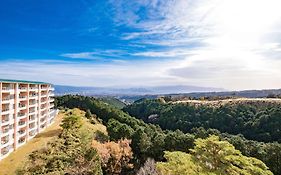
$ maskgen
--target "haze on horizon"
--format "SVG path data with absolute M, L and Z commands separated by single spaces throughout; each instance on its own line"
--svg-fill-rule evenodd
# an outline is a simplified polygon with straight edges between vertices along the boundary
M 230 90 L 281 88 L 281 0 L 275 0 L 138 0 L 134 1 L 126 0 L 115 1 L 111 0 L 102 1 L 88 0 L 67 0 L 62 1 L 48 0 L 37 1 L 31 0 L 27 3 L 19 0 L 0 1 L 0 77 L 7 79 L 23 79 L 45 81 L 55 84 L 82 86 L 96 86 L 100 87 L 111 86 L 126 87 L 180 85 L 187 85 L 222 88 Z

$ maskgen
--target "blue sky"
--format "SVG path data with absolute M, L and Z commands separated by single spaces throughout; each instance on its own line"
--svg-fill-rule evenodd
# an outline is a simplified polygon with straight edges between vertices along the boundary
M 58 84 L 88 86 L 116 86 L 120 87 L 129 86 L 186 85 L 191 85 L 213 87 L 221 87 L 227 89 L 242 89 L 281 88 L 281 56 L 281 13 L 278 8 L 281 4 L 278 0 L 235 0 L 200 0 L 196 1 L 188 0 L 106 0 L 102 1 L 94 0 L 28 0 L 24 1 L 16 0 L 0 1 L 0 72 L 1 78 L 38 80 Z

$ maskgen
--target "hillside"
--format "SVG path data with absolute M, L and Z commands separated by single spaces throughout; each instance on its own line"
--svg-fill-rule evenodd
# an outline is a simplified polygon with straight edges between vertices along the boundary
M 112 97 L 102 97 L 100 98 L 99 99 L 107 104 L 111 105 L 119 109 L 121 109 L 127 105 L 125 103 L 121 101 L 116 98 Z
M 220 107 L 226 105 L 252 105 L 250 104 L 257 105 L 262 105 L 277 104 L 281 104 L 281 98 L 232 98 L 232 99 L 214 100 L 181 100 L 170 102 L 168 103 L 178 104 L 180 103 L 185 104 L 199 106 L 197 105 L 202 105 L 214 107 Z
M 111 140 L 116 141 L 122 138 L 130 139 L 135 162 L 133 162 L 134 166 L 132 174 L 136 174 L 136 172 L 140 166 L 144 166 L 140 170 L 146 169 L 148 164 L 155 168 L 152 158 L 156 161 L 156 165 L 163 164 L 158 161 L 165 161 L 164 157 L 167 158 L 174 155 L 179 155 L 183 156 L 181 160 L 171 158 L 166 166 L 172 169 L 169 169 L 162 170 L 173 172 L 176 167 L 172 166 L 168 166 L 169 163 L 173 164 L 173 160 L 177 162 L 184 159 L 190 163 L 184 165 L 190 165 L 197 167 L 197 163 L 191 160 L 187 157 L 194 156 L 189 154 L 191 149 L 196 148 L 194 145 L 198 144 L 198 137 L 203 139 L 199 141 L 203 143 L 207 141 L 208 149 L 217 149 L 220 145 L 214 146 L 219 143 L 223 144 L 222 148 L 227 147 L 229 141 L 231 149 L 237 149 L 244 155 L 250 157 L 254 157 L 263 161 L 270 169 L 275 174 L 279 175 L 280 173 L 281 162 L 279 158 L 281 155 L 281 144 L 277 143 L 265 143 L 247 139 L 240 134 L 236 135 L 232 135 L 227 133 L 223 133 L 218 130 L 209 128 L 195 127 L 188 133 L 184 133 L 177 129 L 182 129 L 175 120 L 180 116 L 184 116 L 182 110 L 186 108 L 187 104 L 169 104 L 156 100 L 142 100 L 135 104 L 135 109 L 140 108 L 139 112 L 140 116 L 133 117 L 128 114 L 101 101 L 92 97 L 76 96 L 69 96 L 56 97 L 57 106 L 72 108 L 77 107 L 81 109 L 89 111 L 94 114 L 96 114 L 107 128 L 108 134 Z M 145 122 L 136 118 L 142 118 L 141 115 L 145 116 L 149 115 L 149 111 L 153 114 L 158 111 L 166 112 L 170 113 L 167 125 L 160 125 L 161 129 L 158 125 L 144 123 L 149 121 L 144 120 Z M 212 107 L 213 108 L 202 108 L 201 114 L 203 113 L 207 113 L 206 117 L 213 113 L 207 109 L 216 109 Z M 192 113 L 195 124 L 200 124 L 196 116 L 200 115 L 200 113 Z M 267 173 L 259 169 L 259 173 L 249 172 L 249 174 L 254 174 L 263 175 Z M 224 122 L 224 116 L 220 116 L 215 120 L 218 121 Z M 219 136 L 220 142 L 214 137 L 209 138 L 209 135 L 215 135 Z M 212 158 L 207 156 L 205 161 L 212 163 Z M 235 108 L 228 108 L 225 112 L 233 110 L 235 113 Z M 194 170 L 190 167 L 186 167 L 190 173 Z M 175 126 L 171 130 L 167 129 L 172 126 Z M 254 169 L 250 168 L 252 172 L 257 167 L 253 167 Z M 207 172 L 213 172 L 210 168 Z M 218 172 L 214 172 L 214 174 L 222 174 Z M 244 109 L 247 111 L 252 107 Z M 263 110 L 266 107 L 261 106 Z M 214 140 L 217 143 L 212 144 Z M 193 104 L 192 110 L 195 109 Z M 263 165 L 261 166 L 265 168 L 267 168 Z M 221 141 L 227 141 L 221 143 Z M 275 130 L 274 126 L 272 129 Z M 222 173 L 226 174 L 230 173 Z
M 150 123 L 159 124 L 162 128 L 174 130 L 179 129 L 185 132 L 191 132 L 193 128 L 202 127 L 206 129 L 212 128 L 213 129 L 217 129 L 222 132 L 226 132 L 232 134 L 243 134 L 246 138 L 260 141 L 269 142 L 276 141 L 281 142 L 281 99 L 251 99 L 241 98 L 239 99 L 220 100 L 212 101 L 206 101 L 192 100 L 171 102 L 165 103 L 164 99 L 154 100 L 146 100 L 135 103 L 124 108 L 124 111 L 128 112 L 131 115 Z

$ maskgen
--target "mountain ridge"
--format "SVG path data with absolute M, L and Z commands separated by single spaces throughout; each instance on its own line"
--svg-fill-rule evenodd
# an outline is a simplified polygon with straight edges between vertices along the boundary
M 87 95 L 147 95 L 158 94 L 158 95 L 162 94 L 181 93 L 202 92 L 209 92 L 213 91 L 217 92 L 225 90 L 226 89 L 211 87 L 206 87 L 182 85 L 153 86 L 139 87 L 118 88 L 110 87 L 85 87 L 61 85 L 54 85 L 56 95 L 74 94 Z

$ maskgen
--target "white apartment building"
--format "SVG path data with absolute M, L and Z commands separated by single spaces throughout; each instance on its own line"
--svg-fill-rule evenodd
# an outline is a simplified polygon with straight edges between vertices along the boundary
M 1 149 L 0 160 L 8 156 L 10 153 L 18 148 L 34 137 L 48 126 L 54 121 L 54 118 L 57 114 L 57 110 L 55 110 L 54 105 L 53 93 L 54 89 L 51 84 L 42 82 L 25 81 L 17 80 L 8 80 L 0 79 L 0 117 L 1 115 L 0 124 L 0 135 L 1 139 L 0 148 Z

